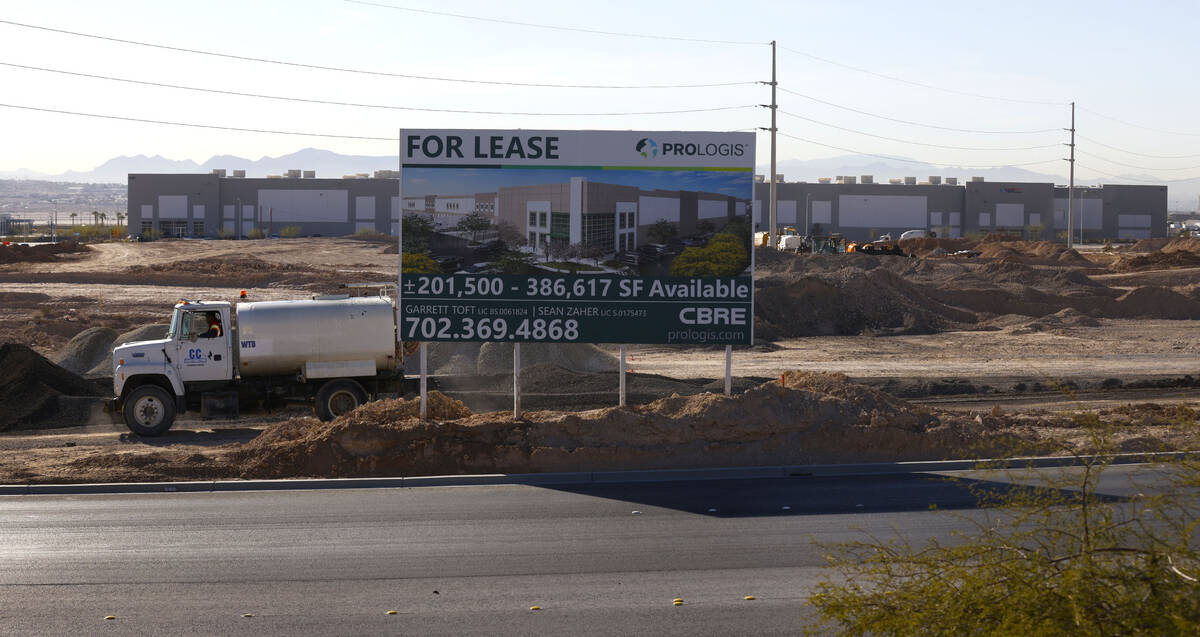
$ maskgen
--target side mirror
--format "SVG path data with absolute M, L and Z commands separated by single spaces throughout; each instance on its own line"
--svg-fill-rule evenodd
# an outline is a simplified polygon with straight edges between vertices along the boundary
M 189 340 L 193 343 L 197 342 L 198 338 L 198 334 L 194 334 L 190 335 Z

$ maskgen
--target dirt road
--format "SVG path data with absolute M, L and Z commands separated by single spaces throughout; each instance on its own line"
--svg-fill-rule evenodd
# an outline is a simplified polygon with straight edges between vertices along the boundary
M 1200 321 L 1158 321 L 1102 319 L 1099 327 L 1019 334 L 1002 331 L 961 332 L 891 337 L 853 336 L 814 337 L 777 341 L 775 351 L 738 350 L 733 353 L 733 375 L 774 377 L 786 370 L 837 371 L 859 379 L 886 378 L 961 378 L 977 380 L 1030 379 L 1041 382 L 1057 378 L 1148 378 L 1190 375 L 1200 377 Z M 718 378 L 724 374 L 724 351 L 648 346 L 630 346 L 629 367 L 639 372 L 682 377 Z

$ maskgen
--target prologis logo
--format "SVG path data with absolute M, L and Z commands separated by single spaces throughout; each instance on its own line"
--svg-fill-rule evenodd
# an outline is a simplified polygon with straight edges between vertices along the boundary
M 657 156 L 658 152 L 658 144 L 653 139 L 647 138 L 642 138 L 637 143 L 635 149 L 644 158 L 652 158 Z

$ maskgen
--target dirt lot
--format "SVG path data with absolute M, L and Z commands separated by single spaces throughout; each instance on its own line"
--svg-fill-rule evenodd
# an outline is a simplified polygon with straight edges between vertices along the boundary
M 616 409 L 616 347 L 545 351 L 522 377 L 527 418 L 514 424 L 502 351 L 474 346 L 444 346 L 431 352 L 431 365 L 448 395 L 437 418 L 423 423 L 411 417 L 412 403 L 381 401 L 332 423 L 318 423 L 301 408 L 226 422 L 185 417 L 161 440 L 138 439 L 95 408 L 96 384 L 58 373 L 54 361 L 88 376 L 102 375 L 111 339 L 164 322 L 177 298 L 234 299 L 242 289 L 254 300 L 297 298 L 334 291 L 340 283 L 391 280 L 397 259 L 381 243 L 321 238 L 265 241 L 175 241 L 103 244 L 46 255 L 0 259 L 0 341 L 10 373 L 0 380 L 0 398 L 15 406 L 0 425 L 0 483 L 349 475 L 408 475 L 433 472 L 516 472 L 969 457 L 1018 449 L 1060 453 L 1088 448 L 1079 413 L 1109 425 L 1124 450 L 1196 449 L 1194 408 L 1200 403 L 1200 246 L 1190 242 L 1144 242 L 1128 250 L 1078 253 L 1045 243 L 982 243 L 974 260 L 944 256 L 958 243 L 924 239 L 910 246 L 919 258 L 765 253 L 758 255 L 756 345 L 734 350 L 735 397 L 721 397 L 722 348 L 629 347 L 631 409 Z

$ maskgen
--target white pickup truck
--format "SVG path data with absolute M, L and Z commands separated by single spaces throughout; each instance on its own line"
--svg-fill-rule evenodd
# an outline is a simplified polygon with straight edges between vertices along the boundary
M 170 428 L 177 413 L 189 410 L 237 415 L 238 404 L 260 403 L 267 407 L 293 401 L 313 401 L 316 416 L 326 421 L 350 411 L 373 397 L 400 392 L 403 376 L 393 301 L 385 296 L 368 297 L 330 297 L 307 300 L 238 303 L 187 301 L 176 303 L 166 339 L 120 344 L 113 352 L 114 397 L 109 408 L 121 412 L 128 427 L 140 436 L 159 436 Z

